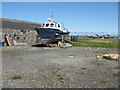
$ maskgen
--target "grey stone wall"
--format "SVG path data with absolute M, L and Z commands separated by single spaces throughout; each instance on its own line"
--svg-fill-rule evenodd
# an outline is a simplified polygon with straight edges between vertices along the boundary
M 22 30 L 18 29 L 20 30 L 10 29 L 2 29 L 3 34 L 2 32 L 2 37 L 4 40 L 4 35 L 7 34 L 8 34 L 9 38 L 13 40 L 17 40 L 15 41 L 20 42 L 28 44 L 36 44 L 40 43 L 40 37 L 39 37 L 37 32 L 34 30 L 24 30 L 20 29 Z
M 34 29 L 37 27 L 41 27 L 41 23 L 37 23 L 33 22 L 24 21 L 13 19 L 8 19 L 4 18 L 0 19 L 0 28 L 3 30 L 0 30 L 0 36 L 2 32 L 2 40 L 6 40 L 5 35 L 6 33 L 8 37 L 6 38 L 9 38 L 11 42 L 15 40 L 15 41 L 28 44 L 35 44 L 40 43 L 40 37 L 38 35 L 36 30 Z

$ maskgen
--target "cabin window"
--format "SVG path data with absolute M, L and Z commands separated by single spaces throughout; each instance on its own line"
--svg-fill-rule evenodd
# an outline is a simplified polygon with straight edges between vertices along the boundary
M 46 24 L 46 27 L 49 27 L 49 24 Z
M 58 27 L 56 25 L 55 23 L 55 27 Z
M 43 28 L 44 26 L 46 24 L 43 24 Z
M 58 26 L 59 27 L 60 27 L 59 23 Z
M 51 27 L 54 27 L 54 24 L 50 24 Z

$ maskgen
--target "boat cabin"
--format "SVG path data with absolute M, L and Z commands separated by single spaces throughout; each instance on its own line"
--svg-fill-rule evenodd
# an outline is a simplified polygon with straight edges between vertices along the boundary
M 50 28 L 62 30 L 62 24 L 61 23 L 53 22 L 45 22 L 47 23 L 43 23 L 41 27 L 44 28 Z

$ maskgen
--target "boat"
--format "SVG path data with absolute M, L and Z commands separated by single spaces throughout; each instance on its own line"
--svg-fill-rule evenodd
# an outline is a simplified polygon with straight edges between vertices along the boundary
M 64 27 L 63 23 L 59 23 L 59 22 L 52 21 L 52 17 L 48 17 L 47 21 L 48 19 L 48 22 L 43 23 L 42 22 L 41 27 L 36 28 L 36 30 L 41 39 L 42 44 L 47 44 L 58 43 L 60 40 L 61 42 L 64 41 L 65 37 L 67 37 L 68 36 L 70 32 L 66 29 Z

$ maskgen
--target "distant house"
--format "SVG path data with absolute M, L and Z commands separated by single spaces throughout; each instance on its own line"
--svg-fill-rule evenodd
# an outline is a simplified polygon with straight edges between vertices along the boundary
M 112 37 L 108 34 L 104 35 L 101 37 L 105 38 L 109 38 Z
M 93 35 L 92 34 L 92 38 L 98 38 L 100 36 L 97 34 Z

